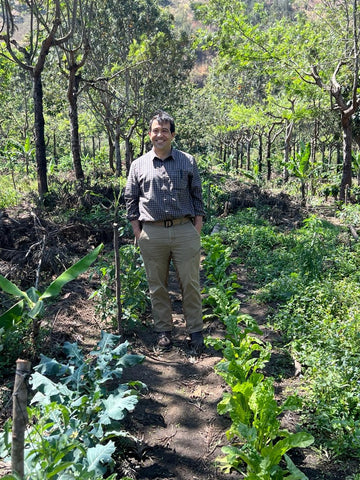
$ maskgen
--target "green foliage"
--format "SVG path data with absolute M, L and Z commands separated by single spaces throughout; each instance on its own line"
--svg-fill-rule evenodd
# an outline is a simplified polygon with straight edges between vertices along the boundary
M 358 400 L 360 394 L 359 343 L 359 326 L 360 290 L 357 281 L 348 278 L 334 282 L 329 278 L 321 283 L 313 281 L 292 297 L 291 301 L 282 306 L 274 318 L 274 325 L 283 331 L 291 342 L 293 354 L 304 367 L 304 373 L 308 383 L 304 416 L 310 427 L 317 433 L 322 443 L 327 445 L 336 456 L 351 455 L 357 457 L 360 453 L 359 430 L 360 412 Z
M 226 272 L 230 265 L 231 248 L 223 246 L 220 236 L 216 235 L 203 239 L 203 245 L 207 254 L 205 261 L 205 269 L 208 278 L 215 285 L 208 289 L 209 294 L 203 302 L 212 306 L 216 315 L 222 320 L 226 328 L 225 339 L 207 338 L 206 343 L 223 352 L 223 358 L 215 367 L 216 372 L 223 377 L 231 391 L 224 393 L 222 401 L 218 405 L 218 412 L 222 415 L 228 415 L 232 423 L 226 434 L 231 444 L 222 448 L 225 456 L 217 459 L 219 465 L 227 474 L 234 469 L 242 474 L 248 480 L 306 479 L 307 477 L 298 470 L 286 453 L 293 448 L 310 446 L 313 442 L 313 436 L 304 432 L 291 433 L 280 428 L 279 416 L 286 410 L 299 408 L 302 404 L 297 396 L 288 397 L 282 405 L 278 405 L 275 397 L 274 382 L 272 378 L 265 378 L 261 371 L 269 359 L 271 352 L 271 344 L 265 344 L 250 333 L 261 333 L 254 320 L 239 313 L 239 301 L 232 299 L 236 288 L 229 287 L 229 281 L 225 282 Z M 247 467 L 246 473 L 242 472 L 244 463 Z M 280 464 L 285 459 L 286 469 Z
M 352 456 L 357 459 L 360 454 L 359 430 L 360 412 L 358 405 L 360 379 L 359 360 L 359 329 L 360 291 L 358 286 L 360 278 L 360 245 L 351 241 L 350 233 L 332 225 L 314 216 L 305 219 L 300 229 L 281 232 L 260 219 L 261 211 L 253 211 L 240 212 L 232 218 L 222 220 L 222 229 L 218 234 L 249 269 L 260 288 L 256 298 L 263 301 L 271 302 L 274 308 L 273 316 L 270 320 L 289 343 L 292 354 L 301 364 L 304 377 L 303 422 L 316 438 L 316 443 L 330 450 L 331 454 L 339 458 Z M 343 208 L 339 214 L 344 222 L 357 226 L 359 213 L 356 205 L 350 205 Z
M 315 162 L 311 161 L 311 144 L 309 143 L 305 144 L 301 142 L 299 152 L 296 152 L 293 158 L 288 162 L 287 167 L 292 174 L 301 181 L 301 196 L 303 204 L 307 203 L 306 202 L 307 190 L 307 184 L 319 169 L 320 165 Z
M 205 160 L 200 158 L 198 162 L 202 175 L 203 180 L 202 184 L 203 190 L 203 197 L 204 203 L 206 210 L 208 216 L 220 213 L 223 210 L 225 201 L 227 200 L 227 196 L 222 187 L 221 183 L 223 183 L 225 179 L 217 178 L 212 178 L 212 175 L 209 176 L 208 165 L 204 165 Z
M 350 225 L 351 225 L 355 228 L 360 227 L 360 205 L 354 204 L 356 205 L 350 204 L 342 206 L 342 207 L 337 213 L 338 218 L 344 223 Z
M 121 288 L 121 297 L 123 320 L 128 328 L 130 328 L 137 324 L 149 305 L 148 289 L 144 266 L 138 248 L 133 245 L 125 245 L 119 248 L 120 262 Z M 96 310 L 103 320 L 111 319 L 113 327 L 117 328 L 117 312 L 116 297 L 114 289 L 115 277 L 115 266 L 113 260 L 113 253 L 103 257 L 102 262 L 96 265 L 94 270 L 100 276 L 101 286 L 92 294 L 91 298 L 94 298 L 96 303 Z
M 96 259 L 103 248 L 102 244 L 96 248 L 65 271 L 48 286 L 43 293 L 39 292 L 34 286 L 25 291 L 20 290 L 17 286 L 1 275 L 0 276 L 0 289 L 15 299 L 15 303 L 4 313 L 0 315 L 0 326 L 3 330 L 3 350 L 2 358 L 8 360 L 10 352 L 13 357 L 14 353 L 11 348 L 15 339 L 19 339 L 23 333 L 26 340 L 28 329 L 32 327 L 33 342 L 37 341 L 41 320 L 45 312 L 46 303 L 57 297 L 60 293 L 64 285 L 75 279 L 89 268 Z M 20 344 L 23 349 L 26 342 Z M 0 367 L 5 367 L 6 365 L 0 363 Z
M 145 386 L 140 382 L 120 383 L 124 369 L 142 362 L 144 357 L 127 353 L 128 342 L 120 343 L 120 337 L 103 332 L 97 347 L 89 355 L 85 355 L 76 343 L 65 342 L 64 349 L 68 363 L 62 363 L 42 355 L 41 360 L 30 380 L 34 393 L 28 413 L 32 423 L 26 434 L 25 465 L 25 480 L 78 478 L 84 480 L 93 480 L 103 478 L 116 478 L 116 475 L 107 476 L 113 470 L 115 459 L 124 456 L 127 444 L 134 440 L 130 434 L 124 430 L 123 421 L 128 412 L 132 412 L 138 400 L 138 390 Z M 8 420 L 0 437 L 0 455 L 10 454 L 11 444 L 11 420 Z
M 2 147 L 0 141 L 0 185 L 2 194 L 0 198 L 0 208 L 7 208 L 16 205 L 20 200 L 22 195 L 31 191 L 35 186 L 35 178 L 32 174 L 33 161 L 33 150 L 30 144 L 29 136 L 23 144 L 15 140 L 8 140 Z

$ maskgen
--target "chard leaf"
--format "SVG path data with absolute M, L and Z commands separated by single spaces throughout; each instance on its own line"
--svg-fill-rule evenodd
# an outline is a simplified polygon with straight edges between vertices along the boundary
M 286 480 L 308 480 L 308 477 L 299 470 L 292 461 L 288 455 L 285 455 L 284 457 L 286 461 L 288 471 L 290 472 L 290 475 L 286 476 Z
M 286 452 L 295 447 L 302 448 L 306 447 L 312 444 L 314 440 L 313 436 L 305 432 L 300 432 L 293 434 L 289 434 L 287 437 L 280 440 L 274 445 L 271 444 L 263 448 L 261 451 L 262 456 L 270 459 L 272 465 L 277 465 Z
M 256 440 L 257 436 L 257 432 L 256 428 L 248 426 L 243 423 L 240 422 L 236 424 L 236 430 L 241 438 L 245 440 L 247 442 L 253 444 Z
M 233 468 L 237 469 L 237 468 L 240 463 L 240 449 L 234 446 L 223 446 L 222 451 L 225 455 L 225 457 L 217 457 L 216 461 L 224 472 L 227 473 L 231 473 L 231 472 Z
M 115 445 L 113 441 L 109 441 L 106 445 L 97 445 L 96 447 L 90 448 L 87 451 L 88 471 L 95 471 L 100 474 L 104 474 L 107 468 L 102 465 L 112 462 L 111 456 L 115 450 Z

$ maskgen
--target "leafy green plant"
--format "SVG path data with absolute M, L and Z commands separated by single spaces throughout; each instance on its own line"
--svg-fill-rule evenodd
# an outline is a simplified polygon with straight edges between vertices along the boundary
M 279 416 L 286 410 L 300 408 L 301 402 L 297 396 L 289 396 L 281 406 L 275 400 L 274 379 L 265 377 L 261 370 L 269 359 L 271 352 L 271 344 L 265 344 L 257 337 L 250 335 L 251 333 L 262 334 L 259 328 L 252 317 L 239 314 L 239 303 L 234 297 L 233 279 L 230 274 L 230 283 L 225 281 L 225 271 L 229 269 L 231 249 L 222 247 L 220 236 L 215 236 L 203 242 L 207 254 L 205 268 L 208 278 L 216 285 L 209 288 L 205 303 L 213 306 L 213 311 L 223 322 L 226 328 L 225 339 L 207 338 L 206 343 L 223 352 L 223 359 L 215 366 L 215 371 L 222 376 L 230 388 L 230 392 L 225 392 L 222 400 L 218 405 L 218 412 L 222 415 L 228 415 L 232 423 L 226 434 L 231 444 L 223 447 L 222 452 L 226 455 L 217 459 L 220 467 L 228 473 L 235 469 L 248 480 L 279 480 L 284 479 L 303 480 L 307 477 L 294 465 L 287 453 L 292 448 L 310 446 L 314 440 L 311 434 L 304 432 L 291 433 L 280 428 Z M 242 470 L 245 464 L 247 468 L 246 473 Z M 286 469 L 281 465 L 285 459 Z
M 301 183 L 300 187 L 302 204 L 304 205 L 306 204 L 307 190 L 307 184 L 308 182 L 316 172 L 320 165 L 315 162 L 311 162 L 311 147 L 310 143 L 305 144 L 301 143 L 299 152 L 296 152 L 293 158 L 288 162 L 287 167 L 295 177 L 299 179 Z
M 139 389 L 145 388 L 143 383 L 135 381 L 122 384 L 121 379 L 124 368 L 133 366 L 143 361 L 144 357 L 127 353 L 128 342 L 120 343 L 120 336 L 103 332 L 97 347 L 89 355 L 85 355 L 76 343 L 65 342 L 64 349 L 67 359 L 66 364 L 42 355 L 41 360 L 30 379 L 30 383 L 35 393 L 31 401 L 32 407 L 27 410 L 32 423 L 26 435 L 25 466 L 25 479 L 63 479 L 68 478 L 95 479 L 102 478 L 106 473 L 106 478 L 115 478 L 114 474 L 108 477 L 114 466 L 114 453 L 118 458 L 125 455 L 126 445 L 134 441 L 132 435 L 124 430 L 123 421 L 128 412 L 132 412 L 137 403 Z M 0 437 L 0 456 L 10 455 L 11 441 L 11 420 L 8 420 Z
M 250 335 L 251 329 L 247 328 L 243 330 L 238 325 L 243 318 L 239 316 L 226 322 L 227 332 L 225 340 L 215 339 L 207 339 L 208 344 L 213 345 L 217 349 L 221 349 L 224 357 L 216 366 L 215 371 L 223 377 L 232 390 L 223 394 L 223 399 L 218 406 L 218 412 L 222 415 L 229 415 L 232 422 L 231 426 L 227 432 L 227 437 L 231 444 L 222 448 L 225 457 L 218 457 L 219 464 L 224 471 L 229 472 L 234 469 L 242 473 L 247 480 L 264 480 L 288 478 L 297 479 L 303 479 L 307 478 L 295 466 L 286 454 L 291 449 L 305 447 L 313 443 L 313 437 L 305 432 L 291 433 L 280 428 L 279 416 L 286 410 L 298 409 L 301 404 L 297 396 L 288 397 L 282 405 L 277 405 L 272 378 L 266 378 L 259 370 L 264 367 L 270 356 L 271 345 L 265 345 L 257 338 Z M 285 457 L 286 469 L 281 468 L 280 463 Z M 243 464 L 247 465 L 246 475 L 243 469 Z
M 359 341 L 359 325 L 360 291 L 357 280 L 347 279 L 335 281 L 330 277 L 321 282 L 314 280 L 299 291 L 285 304 L 281 307 L 273 319 L 274 326 L 281 330 L 290 343 L 293 355 L 303 367 L 304 381 L 307 386 L 306 400 L 304 402 L 303 419 L 318 438 L 337 457 L 352 455 L 358 457 L 360 450 L 360 434 L 359 425 L 360 411 L 358 403 L 360 392 L 359 382 L 360 376 L 359 360 L 360 356 Z
M 6 339 L 9 338 L 11 343 L 11 338 L 17 336 L 17 331 L 26 332 L 31 325 L 32 329 L 33 344 L 35 344 L 39 334 L 40 324 L 44 314 L 46 303 L 55 298 L 59 295 L 64 285 L 75 279 L 89 268 L 96 259 L 103 248 L 102 244 L 77 262 L 64 272 L 49 285 L 42 294 L 34 286 L 25 291 L 20 290 L 16 285 L 1 275 L 0 276 L 0 287 L 3 291 L 16 299 L 14 304 L 0 316 L 0 326 L 3 330 L 4 344 L 4 348 L 7 349 L 7 344 Z M 5 351 L 2 358 L 6 358 Z
M 354 228 L 356 228 L 360 226 L 360 205 L 354 204 L 349 204 L 347 205 L 343 205 L 342 207 L 337 213 L 338 218 L 344 222 L 345 223 L 354 226 Z
M 139 253 L 139 249 L 133 245 L 125 245 L 119 248 L 120 261 L 121 283 L 121 296 L 123 320 L 129 328 L 138 323 L 141 316 L 149 306 L 149 299 L 145 271 L 141 257 Z M 116 314 L 116 298 L 114 289 L 115 275 L 115 267 L 111 254 L 103 258 L 102 263 L 95 266 L 94 270 L 101 278 L 101 286 L 92 294 L 91 298 L 94 298 L 96 303 L 96 310 L 101 317 L 106 320 L 110 317 L 114 326 L 117 327 Z

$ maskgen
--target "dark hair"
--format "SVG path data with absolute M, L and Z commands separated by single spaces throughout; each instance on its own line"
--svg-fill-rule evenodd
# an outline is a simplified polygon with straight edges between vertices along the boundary
M 169 122 L 170 126 L 170 132 L 173 133 L 175 132 L 175 124 L 174 120 L 170 115 L 163 111 L 159 110 L 151 119 L 149 123 L 149 131 L 151 131 L 153 122 L 156 121 L 161 125 L 164 123 Z

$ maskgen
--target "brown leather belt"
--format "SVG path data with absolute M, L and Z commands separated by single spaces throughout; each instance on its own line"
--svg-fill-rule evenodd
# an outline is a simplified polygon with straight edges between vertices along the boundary
M 143 223 L 148 224 L 160 226 L 167 228 L 171 227 L 175 225 L 180 225 L 185 224 L 191 221 L 191 218 L 187 217 L 183 217 L 181 218 L 171 219 L 156 221 L 146 221 Z

